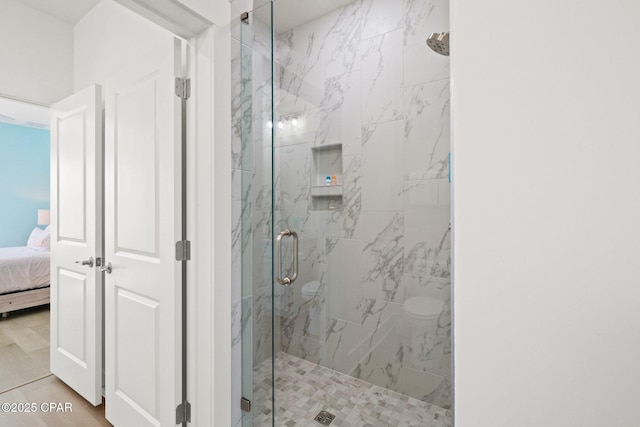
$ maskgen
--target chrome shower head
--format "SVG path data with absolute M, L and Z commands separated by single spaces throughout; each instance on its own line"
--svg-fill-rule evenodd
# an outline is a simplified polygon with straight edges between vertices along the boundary
M 449 56 L 449 32 L 444 32 L 440 33 L 433 33 L 427 38 L 426 42 L 429 47 L 434 51 L 440 54 L 445 56 Z

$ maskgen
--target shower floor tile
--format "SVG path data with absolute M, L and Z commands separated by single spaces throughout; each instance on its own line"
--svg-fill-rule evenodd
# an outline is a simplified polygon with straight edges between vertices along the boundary
M 275 357 L 276 426 L 295 427 L 303 426 L 316 427 L 322 425 L 313 420 L 320 411 L 325 410 L 337 416 L 330 427 L 371 427 L 394 426 L 449 427 L 453 425 L 451 411 L 352 377 L 301 359 L 280 351 Z M 271 426 L 272 411 L 271 390 L 271 359 L 267 359 L 254 370 L 254 395 L 252 401 L 253 427 Z

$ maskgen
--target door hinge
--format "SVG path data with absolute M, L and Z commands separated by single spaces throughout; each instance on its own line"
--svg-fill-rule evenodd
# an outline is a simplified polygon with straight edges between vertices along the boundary
M 176 424 L 181 424 L 187 422 L 191 423 L 191 405 L 187 400 L 177 406 L 176 411 Z
M 176 242 L 176 260 L 179 261 L 186 261 L 190 260 L 190 244 L 191 242 L 187 240 L 182 240 L 184 241 L 180 241 Z
M 245 412 L 251 412 L 251 401 L 243 397 L 241 400 L 241 410 Z
M 185 100 L 190 98 L 190 79 L 186 78 L 181 78 L 177 77 L 175 80 L 175 92 L 178 97 Z

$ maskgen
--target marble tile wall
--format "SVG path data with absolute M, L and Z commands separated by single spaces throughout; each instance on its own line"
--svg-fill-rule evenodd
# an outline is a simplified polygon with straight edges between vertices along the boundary
M 233 34 L 233 103 L 234 283 L 234 373 L 243 358 L 256 366 L 271 356 L 271 326 L 273 320 L 275 349 L 445 408 L 451 407 L 450 255 L 448 157 L 450 149 L 449 124 L 449 60 L 427 48 L 425 39 L 431 32 L 448 30 L 448 0 L 357 0 L 343 8 L 285 32 L 275 29 L 274 70 L 275 140 L 271 144 L 269 30 L 256 19 L 246 28 L 238 27 Z M 342 145 L 342 209 L 314 209 L 311 196 L 314 147 Z M 278 231 L 289 227 L 299 232 L 299 278 L 291 288 L 276 286 L 272 302 L 271 287 L 272 261 L 270 224 Z M 413 297 L 428 297 L 442 302 L 438 313 L 430 321 L 416 322 L 404 314 L 404 302 Z M 318 282 L 318 295 L 304 293 L 304 284 Z M 290 259 L 290 247 L 285 243 L 283 259 Z M 242 387 L 237 386 L 233 398 L 239 399 Z M 271 194 L 271 167 L 274 172 L 274 188 Z M 239 412 L 234 414 L 237 423 L 241 423 Z M 270 209 L 273 195 L 273 218 Z

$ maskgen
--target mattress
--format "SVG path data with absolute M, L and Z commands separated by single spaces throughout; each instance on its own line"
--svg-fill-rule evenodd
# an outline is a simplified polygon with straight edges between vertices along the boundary
M 6 248 L 0 248 L 0 294 L 41 287 L 49 285 L 50 281 L 50 256 L 48 252 L 42 252 L 24 247 L 10 247 Z

